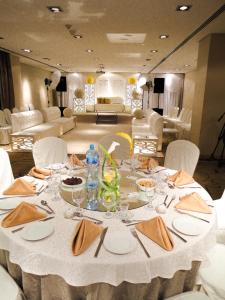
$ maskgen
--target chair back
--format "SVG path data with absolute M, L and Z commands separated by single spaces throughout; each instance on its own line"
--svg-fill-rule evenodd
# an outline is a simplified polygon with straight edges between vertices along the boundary
M 14 178 L 8 154 L 4 149 L 0 148 L 0 185 L 0 193 L 1 193 L 13 182 Z
M 199 149 L 196 145 L 189 141 L 185 140 L 178 140 L 171 142 L 168 146 L 166 151 L 165 158 L 164 167 L 176 170 L 182 170 L 186 171 L 189 175 L 193 176 L 199 157 L 200 153 Z
M 106 148 L 107 151 L 111 145 L 113 141 L 120 143 L 120 145 L 116 147 L 112 154 L 113 159 L 129 159 L 130 157 L 130 145 L 128 141 L 124 138 L 120 136 L 114 135 L 106 135 L 100 139 L 98 143 L 100 144 Z M 103 151 L 98 147 L 99 155 L 101 159 L 104 155 L 102 152 Z
M 16 113 L 20 112 L 18 108 L 16 107 L 15 106 L 12 110 L 12 113 Z
M 10 125 L 12 124 L 11 119 L 11 111 L 7 108 L 6 108 L 3 110 L 7 124 Z
M 58 163 L 65 163 L 67 160 L 67 146 L 66 142 L 59 138 L 55 137 L 47 137 L 37 141 L 34 143 L 32 153 L 33 151 L 33 156 L 36 168 L 37 167 L 45 167 L 51 164 Z
M 6 121 L 4 112 L 1 110 L 0 111 L 0 127 L 1 125 L 5 125 L 8 123 Z

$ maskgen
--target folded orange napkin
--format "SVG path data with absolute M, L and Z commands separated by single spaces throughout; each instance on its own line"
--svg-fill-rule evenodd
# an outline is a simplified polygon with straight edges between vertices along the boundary
M 41 219 L 45 218 L 47 215 L 44 213 L 40 213 L 35 206 L 35 205 L 25 202 L 22 202 L 14 209 L 3 219 L 1 224 L 3 228 L 4 227 L 10 227 L 22 224 Z
M 76 154 L 71 154 L 70 158 L 69 159 L 70 165 L 73 166 L 79 166 L 83 167 L 84 165 L 84 163 L 78 158 Z
M 75 234 L 72 245 L 72 251 L 74 256 L 76 256 L 82 254 L 92 243 L 102 231 L 103 230 L 102 226 L 94 224 L 94 223 L 88 220 L 83 220 L 78 223 L 76 227 Z
M 138 230 L 156 243 L 163 248 L 168 251 L 172 250 L 174 245 L 170 234 L 163 220 L 160 216 L 151 219 L 140 223 L 135 226 L 137 230 Z
M 44 179 L 48 176 L 51 175 L 51 171 L 43 168 L 40 168 L 34 167 L 29 171 L 29 175 L 40 179 Z
M 138 159 L 140 163 L 140 168 L 143 169 L 152 169 L 156 168 L 159 164 L 158 165 L 158 161 L 153 158 L 140 155 L 139 155 Z
M 27 181 L 20 178 L 18 178 L 3 192 L 3 195 L 33 195 L 36 193 L 36 189 L 34 184 L 27 182 Z
M 179 198 L 181 199 L 180 200 L 175 206 L 177 209 L 181 209 L 191 211 L 205 213 L 209 214 L 213 212 L 212 211 L 206 203 L 200 196 L 200 195 L 195 192 L 192 193 Z
M 193 178 L 188 174 L 184 171 L 182 170 L 178 171 L 174 174 L 175 175 L 168 176 L 168 180 L 173 182 L 175 186 L 179 186 L 189 184 L 194 182 Z

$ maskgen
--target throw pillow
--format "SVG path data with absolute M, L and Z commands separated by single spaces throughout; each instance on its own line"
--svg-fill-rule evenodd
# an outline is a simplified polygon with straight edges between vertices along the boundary
M 144 113 L 142 109 L 136 109 L 133 114 L 135 115 L 133 116 L 137 119 L 142 119 L 144 117 Z
M 111 100 L 109 98 L 105 98 L 104 101 L 105 104 L 111 104 Z
M 67 109 L 66 107 L 63 111 L 63 116 L 67 118 L 69 118 L 73 116 L 73 110 L 72 109 L 67 107 Z
M 101 104 L 104 103 L 104 98 L 99 98 L 101 97 L 97 98 L 97 104 Z
M 86 105 L 86 112 L 94 112 L 95 108 L 94 105 Z

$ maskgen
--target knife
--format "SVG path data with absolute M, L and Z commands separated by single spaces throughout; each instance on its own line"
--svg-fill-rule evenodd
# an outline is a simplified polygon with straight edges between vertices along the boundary
M 104 240 L 106 233 L 108 229 L 108 227 L 104 228 L 104 229 L 101 235 L 100 241 L 97 248 L 95 253 L 94 256 L 95 257 L 97 257 L 99 252 Z
M 22 230 L 25 226 L 21 227 L 20 227 L 11 231 L 13 233 L 15 233 Z M 50 216 L 52 217 L 48 217 L 44 219 L 38 221 L 44 222 L 54 218 L 54 216 Z

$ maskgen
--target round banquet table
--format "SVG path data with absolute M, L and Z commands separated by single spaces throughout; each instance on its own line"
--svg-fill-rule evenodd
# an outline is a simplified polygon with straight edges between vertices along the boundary
M 166 251 L 145 236 L 138 232 L 140 238 L 152 257 L 148 258 L 138 243 L 134 251 L 125 255 L 117 255 L 109 252 L 102 246 L 97 259 L 94 254 L 99 242 L 99 236 L 85 252 L 78 256 L 73 256 L 71 248 L 75 230 L 78 221 L 64 218 L 64 212 L 70 205 L 62 199 L 58 201 L 51 200 L 51 194 L 43 193 L 38 196 L 24 198 L 25 201 L 39 204 L 42 199 L 48 200 L 49 204 L 55 212 L 55 217 L 50 221 L 54 226 L 54 233 L 46 238 L 41 240 L 30 242 L 21 238 L 20 232 L 12 233 L 12 228 L 0 228 L 0 246 L 1 252 L 0 261 L 22 287 L 28 299 L 33 300 L 43 299 L 66 300 L 77 300 L 81 299 L 96 300 L 149 299 L 162 299 L 193 288 L 196 273 L 200 263 L 206 259 L 207 250 L 215 244 L 215 213 L 213 208 L 213 214 L 203 216 L 211 222 L 204 223 L 203 229 L 200 235 L 196 236 L 181 235 L 186 238 L 187 244 L 172 234 L 174 245 L 173 251 Z M 176 199 L 167 210 L 166 214 L 160 214 L 168 227 L 172 228 L 173 218 L 182 216 L 173 208 L 180 196 L 195 191 L 199 193 L 204 200 L 211 202 L 211 197 L 204 188 L 192 189 L 188 188 L 180 189 L 176 188 L 167 190 L 169 194 L 168 201 L 175 192 Z M 111 229 L 120 231 L 131 229 L 116 218 L 104 219 L 103 212 L 85 210 L 85 214 L 103 220 L 103 227 L 107 226 Z M 152 211 L 143 206 L 132 211 L 132 219 L 149 219 L 158 215 L 155 210 Z M 153 205 L 157 205 L 163 202 L 165 197 L 157 194 L 154 199 Z M 135 181 L 130 179 L 132 187 Z M 196 182 L 190 185 L 199 186 Z

